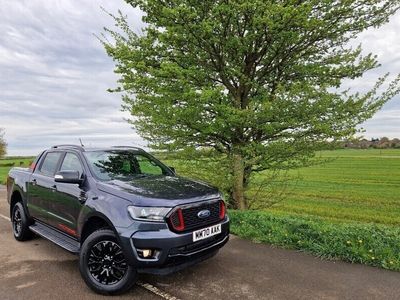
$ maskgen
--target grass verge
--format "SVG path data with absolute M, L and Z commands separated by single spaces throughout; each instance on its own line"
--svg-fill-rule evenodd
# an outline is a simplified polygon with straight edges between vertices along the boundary
M 230 210 L 229 215 L 231 219 L 231 232 L 241 237 L 257 242 L 261 242 L 275 245 L 289 249 L 294 249 L 308 252 L 323 258 L 334 260 L 339 259 L 354 263 L 360 263 L 392 270 L 400 271 L 400 228 L 381 225 L 352 223 L 332 223 L 313 217 L 308 218 L 303 217 L 276 215 L 262 211 L 236 211 Z

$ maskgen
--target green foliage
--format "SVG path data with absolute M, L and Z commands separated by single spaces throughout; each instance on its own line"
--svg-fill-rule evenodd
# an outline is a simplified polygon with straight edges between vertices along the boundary
M 2 158 L 6 153 L 6 149 L 7 145 L 4 139 L 4 133 L 3 129 L 0 128 L 0 158 Z
M 147 0 L 126 1 L 142 9 L 147 26 L 140 35 L 130 28 L 127 19 L 121 15 L 114 17 L 119 31 L 107 30 L 103 40 L 107 52 L 116 62 L 115 72 L 120 75 L 118 91 L 123 91 L 124 109 L 130 112 L 135 129 L 156 149 L 179 150 L 190 148 L 211 148 L 225 155 L 231 162 L 230 175 L 233 179 L 230 188 L 237 207 L 246 208 L 243 194 L 252 173 L 265 170 L 290 169 L 306 165 L 316 151 L 327 147 L 327 140 L 339 141 L 356 133 L 356 126 L 368 119 L 399 91 L 399 78 L 395 79 L 385 90 L 381 88 L 387 76 L 380 78 L 372 89 L 364 94 L 341 90 L 343 80 L 354 79 L 379 65 L 372 53 L 363 57 L 361 47 L 351 48 L 348 42 L 368 28 L 382 26 L 399 7 L 399 0 L 341 0 L 269 1 L 261 0 L 203 1 L 171 0 L 167 1 Z
M 334 224 L 315 218 L 308 218 L 292 216 L 280 216 L 265 212 L 249 211 L 229 211 L 229 215 L 231 219 L 231 232 L 239 236 L 250 239 L 254 241 L 267 243 L 291 249 L 306 251 L 324 258 L 331 259 L 339 259 L 354 263 L 361 263 L 393 270 L 400 271 L 400 229 L 397 227 L 392 227 L 363 224 Z
M 230 169 L 231 167 L 229 159 L 225 156 L 217 153 L 213 150 L 208 149 L 196 150 L 189 148 L 184 151 L 174 152 L 163 152 L 153 153 L 156 157 L 169 166 L 176 168 L 177 174 L 204 181 L 219 188 L 225 195 L 229 195 L 232 184 L 232 177 L 230 173 Z

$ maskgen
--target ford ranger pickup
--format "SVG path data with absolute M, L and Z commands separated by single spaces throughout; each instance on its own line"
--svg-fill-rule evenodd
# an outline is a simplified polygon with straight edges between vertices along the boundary
M 229 239 L 229 220 L 221 194 L 217 189 L 202 182 L 181 177 L 176 174 L 174 169 L 165 165 L 148 153 L 139 148 L 121 146 L 104 148 L 86 148 L 74 145 L 58 145 L 43 152 L 35 159 L 30 168 L 14 168 L 10 170 L 7 181 L 7 199 L 10 205 L 10 214 L 13 233 L 16 240 L 23 241 L 30 239 L 35 234 L 45 238 L 70 252 L 79 255 L 79 267 L 81 275 L 88 286 L 97 293 L 109 295 L 122 293 L 130 289 L 137 279 L 139 273 L 148 273 L 165 275 L 182 269 L 214 256 Z

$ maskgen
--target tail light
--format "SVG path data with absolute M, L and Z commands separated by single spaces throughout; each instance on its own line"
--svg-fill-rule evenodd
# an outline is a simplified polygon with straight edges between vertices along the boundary
M 179 207 L 170 217 L 169 219 L 172 227 L 177 231 L 183 231 L 185 228 L 184 220 L 181 207 L 180 209 Z
M 219 203 L 219 216 L 221 220 L 225 218 L 226 210 L 225 204 L 223 200 L 220 200 Z

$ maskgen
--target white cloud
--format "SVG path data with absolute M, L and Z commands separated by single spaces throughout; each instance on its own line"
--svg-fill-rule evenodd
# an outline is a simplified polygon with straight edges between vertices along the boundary
M 139 31 L 143 24 L 141 20 L 142 13 L 128 5 L 123 1 L 89 0 L 76 1 L 72 0 L 55 0 L 51 1 L 39 0 L 5 0 L 0 7 L 0 98 L 0 126 L 5 128 L 10 155 L 35 154 L 44 148 L 57 143 L 77 143 L 80 136 L 86 144 L 97 145 L 126 144 L 146 145 L 144 141 L 131 129 L 129 124 L 122 120 L 129 115 L 120 111 L 121 103 L 120 95 L 107 93 L 107 89 L 115 86 L 117 76 L 113 73 L 114 65 L 94 35 L 101 33 L 104 26 L 113 27 L 113 20 L 101 10 L 100 6 L 113 13 L 120 9 L 129 16 L 130 23 Z M 369 72 L 361 79 L 348 83 L 352 87 L 359 90 L 370 88 L 378 77 L 389 71 L 394 75 L 400 68 L 400 41 L 397 37 L 400 27 L 400 13 L 390 19 L 390 23 L 379 29 L 370 30 L 362 34 L 356 42 L 362 42 L 365 53 L 371 52 L 376 53 L 382 65 L 380 69 Z M 385 106 L 384 110 L 364 125 L 367 131 L 366 136 L 400 136 L 400 106 L 398 97 Z
M 113 21 L 100 7 L 114 13 L 121 9 L 128 13 L 133 26 L 141 27 L 141 12 L 127 5 L 122 1 L 44 1 L 6 1 L 6 5 L 0 6 L 0 27 L 2 31 L 0 38 L 0 127 L 6 128 L 6 138 L 9 145 L 9 155 L 35 154 L 44 148 L 54 144 L 67 143 L 77 143 L 80 136 L 88 145 L 134 144 L 144 146 L 144 142 L 123 119 L 129 115 L 120 111 L 121 103 L 120 95 L 107 93 L 107 89 L 115 86 L 117 78 L 113 72 L 113 62 L 106 54 L 101 44 L 94 35 L 101 33 L 104 26 L 113 26 Z

